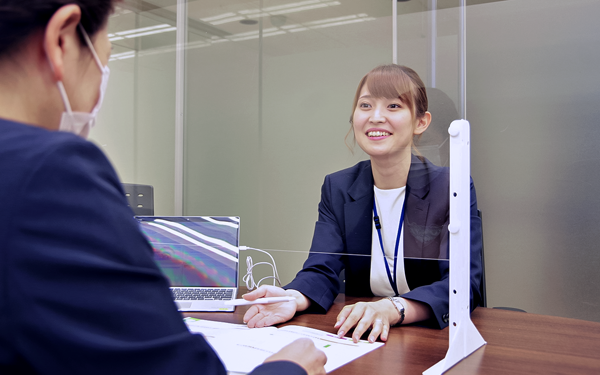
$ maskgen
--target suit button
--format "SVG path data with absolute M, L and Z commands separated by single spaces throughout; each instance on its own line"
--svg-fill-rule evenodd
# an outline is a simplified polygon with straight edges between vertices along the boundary
M 444 323 L 448 323 L 449 319 L 449 314 L 444 314 L 442 317 L 442 319 Z

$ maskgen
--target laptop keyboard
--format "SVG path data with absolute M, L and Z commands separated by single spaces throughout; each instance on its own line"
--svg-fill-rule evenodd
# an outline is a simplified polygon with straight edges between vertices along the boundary
M 234 289 L 218 288 L 213 289 L 209 288 L 171 288 L 174 300 L 229 300 L 233 299 L 233 295 Z

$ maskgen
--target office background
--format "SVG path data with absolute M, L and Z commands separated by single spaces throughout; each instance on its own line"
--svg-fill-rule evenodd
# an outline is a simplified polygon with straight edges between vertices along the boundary
M 378 64 L 392 63 L 393 41 L 397 39 L 397 62 L 416 69 L 428 86 L 445 93 L 457 108 L 459 104 L 458 58 L 459 0 L 416 0 L 397 2 L 397 36 L 393 37 L 391 0 L 222 0 L 182 1 L 170 0 L 125 0 L 110 20 L 109 29 L 114 46 L 110 64 L 111 74 L 106 100 L 91 138 L 109 155 L 123 182 L 154 185 L 156 215 L 175 215 L 181 209 L 185 215 L 240 215 L 242 245 L 273 250 L 283 282 L 291 280 L 302 264 L 311 241 L 324 176 L 366 158 L 357 146 L 351 153 L 344 142 L 354 93 L 360 77 Z M 489 306 L 515 306 L 536 313 L 600 321 L 600 176 L 600 129 L 597 123 L 600 116 L 600 25 L 596 19 L 600 11 L 599 0 L 467 0 L 466 116 L 472 127 L 472 171 L 484 220 L 484 235 Z M 183 64 L 177 55 L 177 18 L 183 12 L 187 14 Z M 178 198 L 177 155 L 182 155 L 182 198 Z M 183 124 L 183 146 L 176 147 L 177 123 Z M 181 121 L 175 115 L 183 107 Z M 183 74 L 178 84 L 177 71 Z

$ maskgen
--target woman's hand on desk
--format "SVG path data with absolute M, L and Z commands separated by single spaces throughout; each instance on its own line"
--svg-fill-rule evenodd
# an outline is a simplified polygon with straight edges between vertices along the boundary
M 338 333 L 340 337 L 344 336 L 352 327 L 355 327 L 352 337 L 353 341 L 358 342 L 363 334 L 371 327 L 371 331 L 368 338 L 369 342 L 374 342 L 380 335 L 382 341 L 387 341 L 390 326 L 396 323 L 399 319 L 398 313 L 389 300 L 384 299 L 376 302 L 359 302 L 355 304 L 345 306 L 339 314 L 334 328 L 339 328 Z
M 243 298 L 250 301 L 265 297 L 274 297 L 291 296 L 295 298 L 295 301 L 288 302 L 274 303 L 263 305 L 252 305 L 245 314 L 243 320 L 247 324 L 249 328 L 269 326 L 287 321 L 291 319 L 297 311 L 302 311 L 308 308 L 309 302 L 307 298 L 299 292 L 294 290 L 287 290 L 274 286 L 263 285 L 254 291 L 243 295 Z

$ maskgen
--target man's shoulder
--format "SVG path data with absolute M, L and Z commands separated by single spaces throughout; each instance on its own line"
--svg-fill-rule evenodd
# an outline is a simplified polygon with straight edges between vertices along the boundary
M 31 186 L 32 180 L 37 176 L 43 176 L 61 179 L 60 174 L 71 176 L 74 173 L 91 174 L 111 168 L 110 164 L 100 149 L 92 143 L 74 134 L 56 131 L 50 131 L 33 126 L 0 119 L 0 174 L 11 177 L 0 181 L 0 194 L 6 197 L 20 195 L 26 187 Z M 0 205 L 10 204 L 9 200 L 3 199 Z M 40 175 L 41 170 L 45 172 Z
M 70 133 L 55 131 L 51 131 L 34 126 L 0 119 L 0 158 L 0 162 L 9 163 L 13 165 L 21 163 L 29 163 L 34 160 L 38 160 L 53 151 L 62 147 L 71 147 L 75 146 L 96 148 L 92 143 L 88 142 L 82 138 Z

